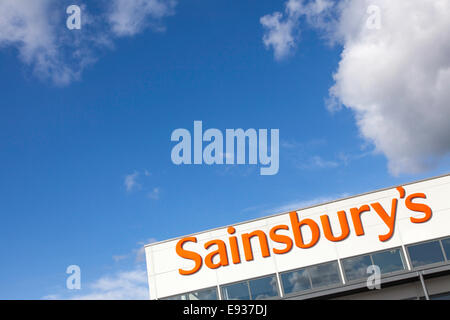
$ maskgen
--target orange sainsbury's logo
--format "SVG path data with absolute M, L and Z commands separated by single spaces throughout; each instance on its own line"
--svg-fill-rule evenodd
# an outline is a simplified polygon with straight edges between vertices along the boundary
M 248 261 L 254 260 L 251 239 L 256 237 L 259 241 L 262 257 L 266 258 L 272 254 L 285 254 L 291 251 L 294 245 L 299 248 L 306 249 L 313 247 L 319 240 L 322 226 L 322 232 L 326 239 L 332 242 L 344 241 L 350 235 L 349 223 L 346 210 L 337 212 L 340 228 L 340 235 L 336 236 L 331 227 L 329 217 L 326 213 L 320 217 L 320 224 L 313 219 L 307 218 L 300 220 L 296 211 L 289 212 L 290 226 L 282 224 L 272 227 L 267 235 L 263 230 L 256 230 L 249 233 L 244 233 L 240 235 L 243 247 L 243 257 L 239 248 L 235 228 L 231 226 L 226 230 L 229 235 L 228 241 L 231 257 L 228 256 L 226 242 L 219 239 L 210 240 L 203 245 L 206 250 L 213 249 L 204 258 L 197 252 L 184 249 L 183 245 L 189 242 L 197 243 L 197 238 L 193 236 L 180 239 L 176 246 L 176 253 L 182 258 L 192 260 L 196 265 L 190 270 L 179 269 L 180 275 L 191 275 L 199 271 L 203 264 L 212 269 L 228 266 L 230 263 L 237 264 L 241 263 L 243 258 Z M 389 229 L 387 233 L 377 236 L 381 242 L 389 241 L 394 232 L 396 218 L 398 199 L 393 197 L 389 213 L 379 202 L 364 205 L 349 210 L 351 220 L 357 237 L 365 235 L 361 215 L 373 210 L 382 220 Z M 426 199 L 426 195 L 422 193 L 414 193 L 405 198 L 405 191 L 403 187 L 396 187 L 401 199 L 404 199 L 406 208 L 412 211 L 421 213 L 421 218 L 410 217 L 411 223 L 425 223 L 432 217 L 432 211 L 430 207 L 422 203 L 417 203 L 415 199 Z M 309 228 L 312 236 L 309 241 L 305 243 L 302 233 L 302 228 Z M 271 241 L 284 245 L 282 249 L 274 248 L 270 251 L 268 235 Z M 289 236 L 276 233 L 280 230 L 292 231 L 293 239 Z M 220 259 L 215 259 L 216 255 Z

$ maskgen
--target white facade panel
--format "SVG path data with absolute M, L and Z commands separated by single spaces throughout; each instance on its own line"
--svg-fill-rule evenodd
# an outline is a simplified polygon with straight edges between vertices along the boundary
M 329 203 L 297 211 L 298 220 L 311 219 L 319 226 L 320 237 L 316 244 L 310 248 L 300 248 L 296 246 L 289 213 L 287 213 L 233 225 L 236 231 L 233 235 L 237 237 L 241 263 L 233 264 L 229 240 L 230 235 L 227 231 L 228 226 L 188 236 L 149 245 L 145 248 L 149 282 L 150 298 L 154 299 L 253 278 L 358 255 L 406 245 L 417 242 L 443 237 L 450 235 L 450 175 L 414 183 L 403 186 L 406 195 L 402 198 L 396 188 L 392 188 Z M 216 239 L 223 241 L 226 245 L 228 265 L 213 269 L 208 268 L 204 262 L 206 255 L 217 249 L 215 244 L 206 251 L 203 244 Z M 186 237 L 195 237 L 197 242 L 185 242 L 183 249 L 195 252 L 201 256 L 203 261 L 202 266 L 196 273 L 189 275 L 181 275 L 177 269 L 191 270 L 196 264 L 191 260 L 180 257 L 176 251 L 177 242 Z M 251 239 L 251 247 L 254 259 L 246 262 L 241 234 L 250 233 L 256 230 L 264 231 L 267 239 L 270 256 L 263 258 L 258 236 Z M 337 212 L 345 211 L 349 229 L 349 236 L 340 241 L 330 241 L 325 236 L 320 217 L 326 214 L 329 218 L 334 237 L 342 235 Z M 425 193 L 426 199 L 416 198 L 412 202 L 428 205 L 432 211 L 431 219 L 423 223 L 412 223 L 411 218 L 424 218 L 424 213 L 412 211 L 406 207 L 405 201 L 408 196 L 415 193 Z M 290 230 L 278 230 L 276 234 L 287 236 L 293 241 L 292 250 L 283 254 L 274 254 L 273 249 L 284 249 L 286 244 L 274 242 L 270 238 L 270 229 L 281 224 L 288 226 Z M 394 232 L 388 241 L 381 241 L 379 237 L 388 233 L 390 229 L 371 204 L 379 203 L 389 217 L 392 213 L 396 214 L 394 221 Z M 358 236 L 350 209 L 359 208 L 367 204 L 371 210 L 360 214 L 364 234 Z M 310 229 L 306 226 L 301 228 L 304 243 L 308 243 L 312 237 Z M 398 200 L 397 209 L 391 212 L 393 198 Z M 212 261 L 218 263 L 218 256 Z

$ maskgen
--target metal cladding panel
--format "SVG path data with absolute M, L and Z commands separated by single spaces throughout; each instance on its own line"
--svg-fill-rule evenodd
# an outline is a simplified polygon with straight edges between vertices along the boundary
M 348 257 L 406 245 L 417 242 L 443 237 L 450 235 L 450 175 L 404 185 L 405 196 L 395 187 L 296 211 L 299 220 L 307 219 L 318 226 L 319 236 L 314 245 L 309 248 L 299 248 L 296 244 L 293 225 L 288 213 L 232 225 L 237 231 L 232 235 L 237 237 L 241 263 L 233 264 L 229 239 L 230 235 L 227 231 L 228 226 L 188 236 L 149 245 L 145 247 L 149 284 L 150 298 L 155 299 L 219 285 L 276 273 Z M 206 250 L 204 244 L 212 240 L 222 240 L 226 246 L 228 264 L 212 270 L 205 263 L 205 257 L 218 248 L 214 245 Z M 177 242 L 186 237 L 195 237 L 198 242 L 185 242 L 183 249 L 194 252 L 202 257 L 202 267 L 196 272 L 189 275 L 181 275 L 178 269 L 189 270 L 195 266 L 194 261 L 180 257 L 176 251 Z M 246 261 L 242 234 L 250 233 L 259 229 L 266 235 L 270 256 L 264 258 L 258 237 L 253 237 L 250 242 L 254 260 Z M 328 215 L 333 236 L 338 237 L 342 234 L 338 214 L 344 210 L 350 232 L 345 239 L 338 241 L 330 241 L 325 235 L 321 216 Z M 424 194 L 427 198 L 415 197 L 409 202 L 417 204 L 424 204 L 432 210 L 431 218 L 422 223 L 412 223 L 411 218 L 420 219 L 426 217 L 425 213 L 411 210 L 411 205 L 407 206 L 406 199 L 413 194 Z M 273 249 L 282 249 L 286 247 L 284 243 L 273 241 L 270 235 L 272 228 L 283 224 L 289 228 L 277 230 L 276 234 L 287 236 L 292 240 L 292 248 L 288 253 L 274 254 Z M 356 223 L 352 217 L 351 208 L 362 208 L 365 204 L 371 210 L 361 213 L 360 217 L 363 234 L 357 235 Z M 311 227 L 305 225 L 300 227 L 303 243 L 308 244 L 312 239 Z M 379 214 L 375 209 L 377 203 L 387 215 Z M 392 228 L 393 234 L 387 239 L 383 240 L 379 237 L 388 234 Z M 219 254 L 212 259 L 214 263 L 219 262 Z M 392 208 L 394 203 L 394 198 L 398 204 Z

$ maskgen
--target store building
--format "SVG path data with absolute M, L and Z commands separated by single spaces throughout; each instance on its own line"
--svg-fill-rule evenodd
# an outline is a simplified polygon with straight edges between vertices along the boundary
M 231 225 L 145 246 L 150 298 L 161 299 L 204 300 L 208 299 L 239 300 L 272 299 L 450 299 L 450 174 L 439 177 L 394 187 L 298 210 Z

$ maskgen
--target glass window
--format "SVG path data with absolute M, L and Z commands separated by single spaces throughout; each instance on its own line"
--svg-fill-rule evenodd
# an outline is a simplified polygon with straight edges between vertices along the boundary
M 205 289 L 197 291 L 194 291 L 187 294 L 188 298 L 188 300 L 218 300 L 217 289 L 215 288 L 208 288 L 210 289 Z
M 408 249 L 409 254 L 413 267 L 417 267 L 434 263 L 443 262 L 444 260 L 443 253 L 439 241 L 434 241 L 432 242 L 422 243 L 420 244 L 409 246 Z
M 398 249 L 394 249 L 381 252 L 372 254 L 373 263 L 379 267 L 382 274 L 384 274 L 399 271 L 405 269 L 402 258 L 400 249 L 396 248 Z
M 228 285 L 222 287 L 222 298 L 226 300 L 250 300 L 250 294 L 247 280 L 246 282 L 242 282 Z
M 180 294 L 182 295 L 170 296 L 172 297 L 161 298 L 161 300 L 187 300 L 187 298 L 185 294 Z
M 450 300 L 450 292 L 446 293 L 437 295 L 434 295 L 430 296 L 430 299 L 433 300 Z
M 284 293 L 287 294 L 298 292 L 306 290 L 311 289 L 311 285 L 309 277 L 306 269 L 298 270 L 281 274 L 281 279 Z
M 340 280 L 338 265 L 336 261 L 334 261 L 329 263 L 316 266 L 308 267 L 308 272 L 311 278 L 312 287 L 315 288 L 341 283 L 341 278 Z
M 187 293 L 173 296 L 164 298 L 161 298 L 161 300 L 218 300 L 217 289 L 215 288 L 207 288 L 209 289 L 204 289 Z
M 342 264 L 346 278 L 349 281 L 355 280 L 362 279 L 367 277 L 367 269 L 372 263 L 369 255 L 364 256 L 356 257 L 349 258 L 342 260 Z
M 227 285 L 222 287 L 222 295 L 223 299 L 228 300 L 251 300 L 264 299 L 271 298 L 279 296 L 277 280 L 275 274 L 267 277 L 244 281 L 243 282 Z
M 269 277 L 261 278 L 249 281 L 250 292 L 252 300 L 256 300 L 277 297 L 279 296 L 277 285 L 277 281 L 275 276 L 271 276 Z
M 450 261 L 450 238 L 446 238 L 448 239 L 443 239 L 442 242 L 443 248 L 444 248 L 447 260 Z
M 281 278 L 284 293 L 287 294 L 304 291 L 313 288 L 318 288 L 342 283 L 340 275 L 337 260 L 329 263 L 305 268 L 281 274 Z

